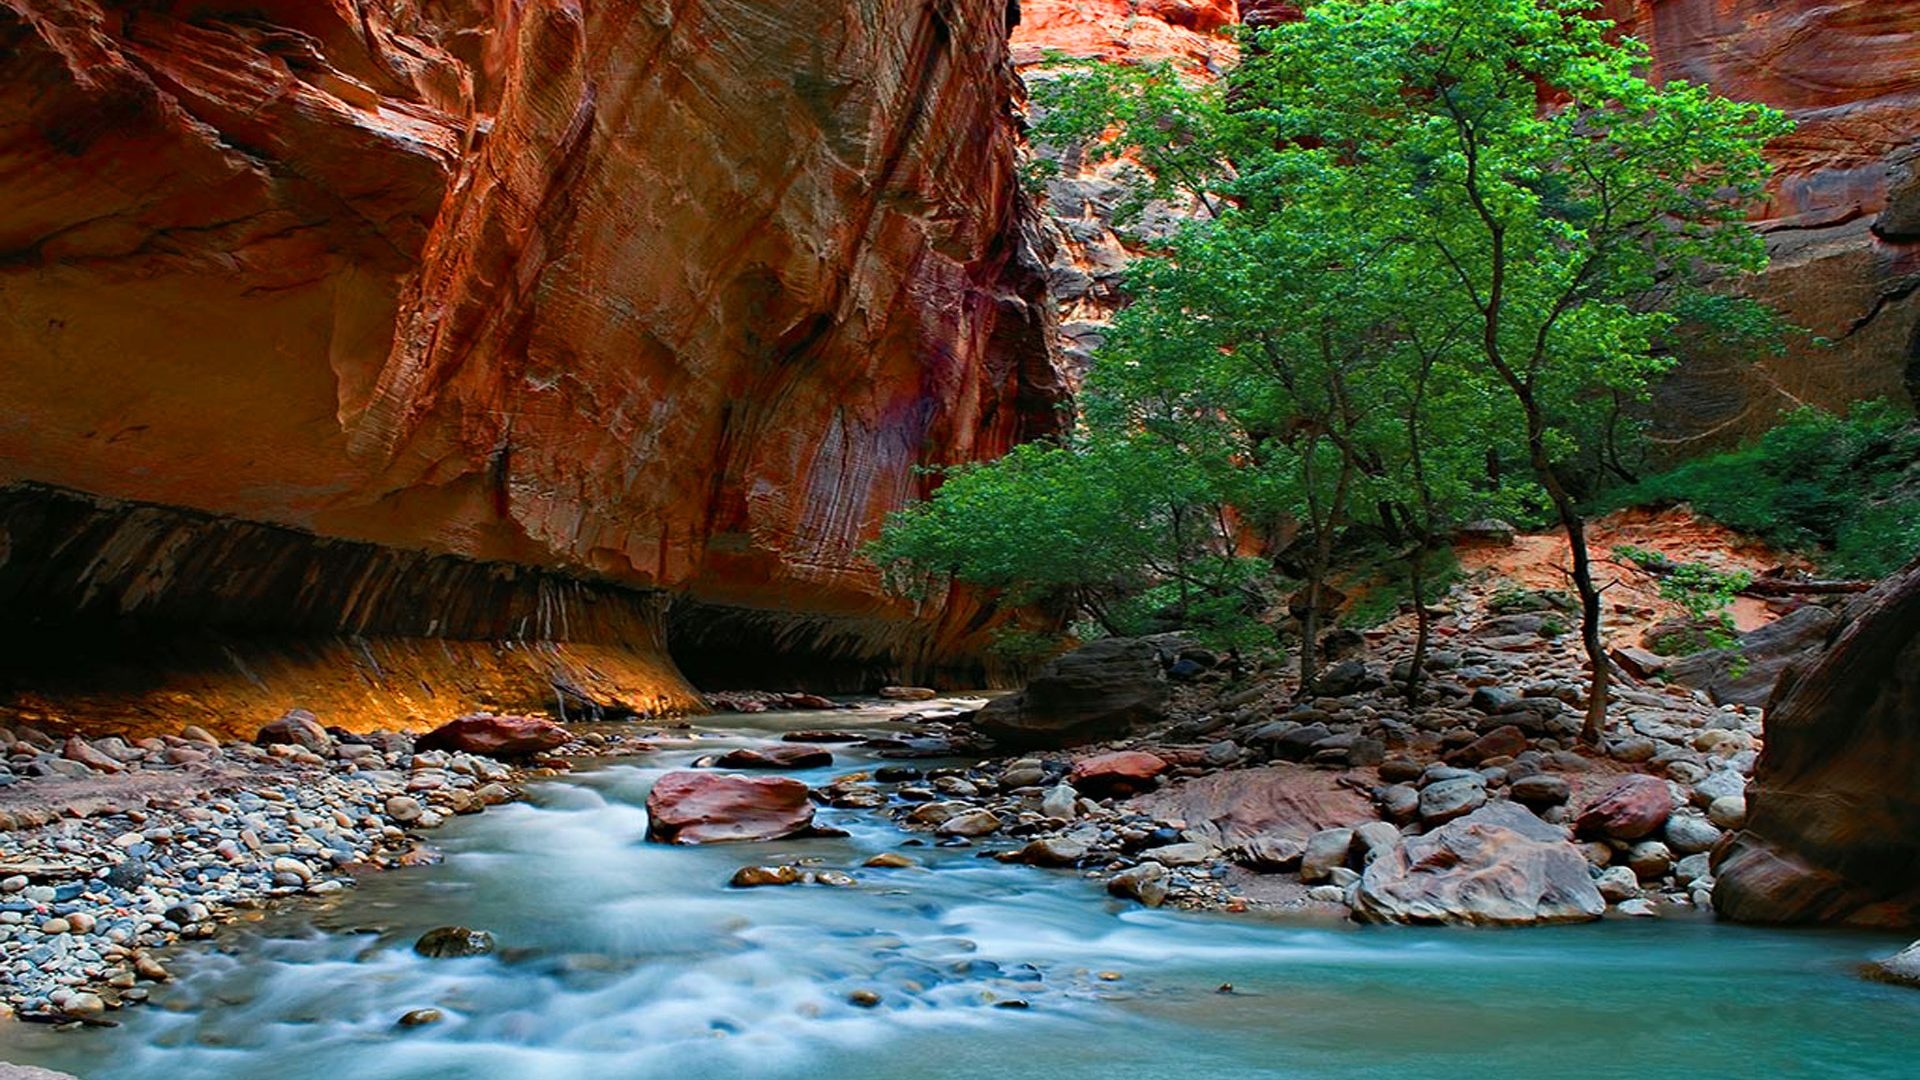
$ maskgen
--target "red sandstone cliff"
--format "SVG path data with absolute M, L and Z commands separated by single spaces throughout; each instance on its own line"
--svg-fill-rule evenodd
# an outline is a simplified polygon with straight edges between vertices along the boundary
M 805 1 L 744 7 L 694 2 L 505 2 L 0 0 L 0 393 L 0 483 L 24 481 L 277 525 L 397 551 L 427 551 L 670 594 L 690 640 L 737 650 L 695 662 L 718 680 L 765 651 L 819 649 L 857 669 L 908 671 L 972 663 L 982 612 L 965 598 L 917 614 L 885 598 L 856 549 L 922 483 L 915 468 L 994 455 L 1056 425 L 1060 388 L 1031 215 L 1016 185 L 1005 4 L 984 0 Z M 190 621 L 204 584 L 174 577 L 160 595 L 121 588 L 135 613 Z M 14 592 L 56 609 L 71 598 L 15 566 Z M 196 518 L 177 527 L 173 550 L 218 542 Z M 476 627 L 441 625 L 431 634 L 486 635 Z M 84 563 L 69 587 L 89 592 Z

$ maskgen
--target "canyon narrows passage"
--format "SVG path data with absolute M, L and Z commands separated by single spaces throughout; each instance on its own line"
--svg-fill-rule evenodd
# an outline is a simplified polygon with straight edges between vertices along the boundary
M 1920 1030 L 1920 41 L 1920 3 L 1843 0 L 3 0 L 0 19 L 0 1080 L 291 1077 L 898 1077 L 1613 1076 L 1907 1076 Z

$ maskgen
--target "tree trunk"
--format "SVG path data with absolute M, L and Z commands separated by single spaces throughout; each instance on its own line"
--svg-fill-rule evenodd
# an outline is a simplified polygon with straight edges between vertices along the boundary
M 1417 707 L 1431 632 L 1431 617 L 1426 604 L 1425 577 L 1424 566 L 1426 554 L 1424 544 L 1409 557 L 1409 582 L 1415 607 L 1416 621 L 1416 636 L 1410 669 L 1405 684 L 1404 692 L 1409 708 Z
M 1532 467 L 1553 503 L 1559 520 L 1566 532 L 1572 556 L 1572 577 L 1582 609 L 1581 636 L 1589 667 L 1591 685 L 1581 742 L 1598 746 L 1605 732 L 1609 694 L 1609 673 L 1601 627 L 1601 593 L 1592 576 L 1592 562 L 1586 539 L 1584 517 L 1561 481 L 1546 449 L 1544 421 L 1531 401 L 1527 401 L 1529 425 L 1529 454 Z

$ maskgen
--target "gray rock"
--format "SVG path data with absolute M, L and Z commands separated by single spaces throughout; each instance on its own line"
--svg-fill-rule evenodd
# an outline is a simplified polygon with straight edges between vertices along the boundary
M 1684 856 L 1709 851 L 1719 840 L 1722 834 L 1720 829 L 1711 823 L 1705 815 L 1693 810 L 1681 810 L 1671 814 L 1664 827 L 1665 842 L 1674 851 Z
M 1107 884 L 1108 892 L 1113 895 L 1137 900 L 1149 907 L 1159 907 L 1164 901 L 1167 894 L 1166 880 L 1168 872 L 1165 866 L 1157 862 L 1149 861 L 1123 871 L 1110 879 Z
M 995 813 L 984 809 L 967 809 L 953 815 L 940 822 L 935 830 L 937 835 L 946 836 L 977 837 L 993 833 L 1001 827 L 1002 821 Z
M 1330 828 L 1314 833 L 1307 841 L 1302 857 L 1300 875 L 1303 882 L 1311 884 L 1326 880 L 1334 868 L 1345 864 L 1354 839 L 1354 830 L 1349 828 Z
M 1594 880 L 1597 888 L 1603 898 L 1610 903 L 1617 903 L 1640 896 L 1641 892 L 1638 878 L 1631 869 L 1625 866 L 1611 866 L 1599 872 Z
M 1423 836 L 1407 838 L 1398 848 L 1373 860 L 1364 872 L 1355 897 L 1355 916 L 1375 922 L 1525 925 L 1594 920 L 1604 913 L 1606 905 L 1589 873 L 1588 864 L 1563 829 L 1547 824 L 1516 803 L 1502 802 L 1486 805 Z
M 1747 815 L 1746 801 L 1743 795 L 1729 795 L 1713 799 L 1707 806 L 1707 817 L 1712 824 L 1724 830 L 1740 829 L 1745 823 Z
M 1711 876 L 1710 853 L 1700 852 L 1683 857 L 1674 864 L 1672 874 L 1679 885 L 1686 887 Z
M 1487 795 L 1484 781 L 1478 774 L 1469 776 L 1450 778 L 1432 783 L 1420 791 L 1418 809 L 1420 820 L 1429 827 L 1447 822 L 1471 813 L 1487 804 Z

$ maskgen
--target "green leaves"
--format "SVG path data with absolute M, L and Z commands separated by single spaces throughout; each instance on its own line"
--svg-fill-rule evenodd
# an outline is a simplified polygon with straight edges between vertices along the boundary
M 1137 200 L 1174 199 L 1204 208 L 1131 266 L 1128 296 L 1084 385 L 1082 427 L 1071 446 L 1022 448 L 1000 463 L 955 471 L 930 503 L 897 518 L 875 552 L 888 565 L 1076 603 L 1110 626 L 1166 615 L 1204 622 L 1244 616 L 1260 591 L 1233 552 L 1254 548 L 1318 581 L 1338 535 L 1426 551 L 1452 525 L 1479 517 L 1573 513 L 1570 495 L 1620 416 L 1695 333 L 1725 344 L 1778 334 L 1778 321 L 1723 288 L 1730 276 L 1765 265 L 1765 246 L 1741 221 L 1766 180 L 1765 141 L 1788 130 L 1778 113 L 1684 84 L 1648 84 L 1644 47 L 1611 34 L 1587 0 L 1319 0 L 1300 20 L 1245 35 L 1241 65 L 1219 83 L 1188 82 L 1170 65 L 1052 64 L 1034 78 L 1035 138 L 1063 154 L 1136 163 Z M 1286 551 L 1297 531 L 1320 553 L 1301 562 Z

